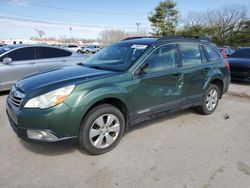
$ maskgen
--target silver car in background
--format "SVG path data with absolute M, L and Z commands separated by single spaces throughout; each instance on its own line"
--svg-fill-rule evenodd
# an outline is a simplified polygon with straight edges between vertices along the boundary
M 74 65 L 83 61 L 87 56 L 67 50 L 47 45 L 9 45 L 0 47 L 0 91 L 10 90 L 12 84 L 13 84 L 18 80 L 24 77 L 29 74 L 37 72 L 44 71 L 61 67 Z

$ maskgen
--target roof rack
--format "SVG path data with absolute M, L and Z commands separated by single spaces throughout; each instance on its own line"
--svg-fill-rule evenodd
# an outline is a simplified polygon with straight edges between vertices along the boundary
M 149 36 L 137 36 L 133 37 L 130 37 L 120 40 L 123 41 L 136 39 L 149 38 L 155 38 L 157 37 Z
M 207 37 L 199 36 L 177 36 L 174 35 L 170 36 L 164 36 L 158 39 L 159 41 L 173 39 L 187 39 L 194 40 L 198 40 L 202 42 L 212 42 L 211 38 Z

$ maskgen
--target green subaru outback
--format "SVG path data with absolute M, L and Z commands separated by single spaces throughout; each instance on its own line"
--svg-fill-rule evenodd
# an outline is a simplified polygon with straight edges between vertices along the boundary
M 111 150 L 117 145 L 126 131 L 130 126 L 146 119 L 159 112 L 181 110 L 195 106 L 203 114 L 210 114 L 214 112 L 222 95 L 227 91 L 230 81 L 229 65 L 210 41 L 204 38 L 184 37 L 170 37 L 156 38 L 138 37 L 136 38 L 129 38 L 107 47 L 78 65 L 49 71 L 25 77 L 17 82 L 12 88 L 7 100 L 7 113 L 11 126 L 19 137 L 27 141 L 48 142 L 76 141 L 91 154 L 101 154 Z

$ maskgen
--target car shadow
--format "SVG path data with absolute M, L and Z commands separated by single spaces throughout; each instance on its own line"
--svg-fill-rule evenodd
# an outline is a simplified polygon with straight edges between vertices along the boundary
M 145 128 L 153 125 L 154 124 L 160 123 L 165 121 L 168 120 L 174 119 L 184 115 L 192 113 L 197 114 L 198 114 L 194 108 L 191 108 L 187 109 L 179 111 L 173 111 L 167 112 L 169 111 L 158 113 L 154 115 L 147 120 L 145 120 L 130 127 L 128 131 L 126 132 L 128 133 L 132 132 L 136 130 Z
M 20 142 L 25 149 L 33 153 L 40 154 L 38 155 L 52 156 L 65 155 L 63 154 L 73 153 L 78 150 L 78 145 L 75 143 L 67 144 L 63 144 L 47 143 L 45 144 L 28 142 L 20 139 Z
M 0 91 L 0 96 L 8 95 L 9 93 L 9 91 L 2 91 L 1 93 Z
M 40 155 L 51 156 L 56 156 L 77 152 L 79 152 L 85 155 L 90 156 L 90 154 L 83 149 L 76 143 L 62 143 L 64 144 L 56 143 L 48 143 L 44 144 L 36 143 L 31 143 L 20 139 L 20 141 L 24 148 L 29 151 Z M 187 110 L 172 112 L 165 112 L 159 113 L 155 115 L 148 120 L 146 120 L 131 127 L 129 129 L 125 135 L 131 133 L 131 132 L 136 130 L 145 128 L 154 124 L 163 122 L 167 120 L 178 118 L 178 117 L 183 115 L 192 113 L 196 113 L 192 108 Z
M 234 84 L 245 86 L 250 86 L 250 82 L 244 81 L 240 81 L 232 80 L 231 83 Z

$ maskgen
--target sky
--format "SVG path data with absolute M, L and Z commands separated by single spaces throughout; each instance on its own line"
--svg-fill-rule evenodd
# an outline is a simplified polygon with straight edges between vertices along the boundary
M 93 39 L 98 38 L 101 31 L 105 29 L 120 29 L 132 32 L 136 32 L 136 23 L 140 23 L 140 30 L 150 31 L 150 24 L 147 18 L 161 0 L 89 0 L 0 0 L 0 40 L 9 39 L 28 39 L 31 37 L 38 37 L 36 30 L 42 30 L 46 33 L 46 37 L 66 38 L 75 37 Z M 250 0 L 176 0 L 177 6 L 180 12 L 182 18 L 190 12 L 195 11 L 203 11 L 215 9 L 230 4 L 243 4 L 249 7 L 248 9 L 250 12 Z

